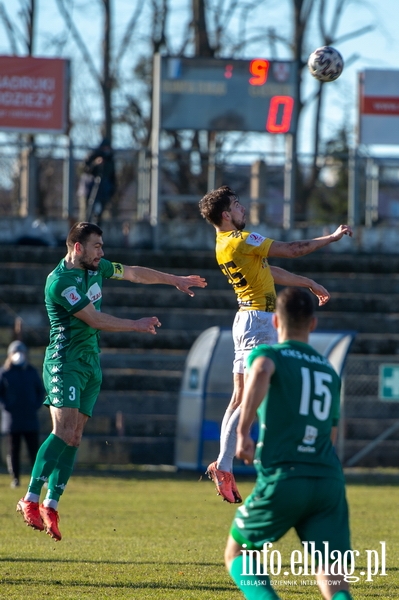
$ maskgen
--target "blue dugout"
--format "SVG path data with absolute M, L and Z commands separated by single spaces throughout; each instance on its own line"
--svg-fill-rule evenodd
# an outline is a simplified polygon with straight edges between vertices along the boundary
M 182 469 L 205 471 L 208 464 L 217 458 L 219 450 L 220 427 L 225 410 L 230 400 L 233 388 L 232 368 L 234 352 L 231 330 L 217 327 L 211 327 L 203 332 L 194 343 L 187 358 L 179 397 L 175 451 L 175 465 Z M 355 336 L 355 331 L 318 331 L 311 334 L 309 342 L 317 351 L 327 357 L 339 375 L 342 376 L 345 362 L 350 346 Z M 241 461 L 236 460 L 235 472 L 249 473 L 253 472 L 253 467 L 248 467 Z M 256 441 L 258 432 L 256 422 L 252 430 L 252 436 Z

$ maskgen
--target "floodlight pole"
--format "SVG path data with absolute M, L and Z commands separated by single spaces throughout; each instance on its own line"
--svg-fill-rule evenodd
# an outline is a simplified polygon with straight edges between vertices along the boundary
M 284 193 L 283 216 L 283 227 L 285 230 L 289 230 L 293 227 L 294 197 L 296 186 L 296 175 L 294 151 L 294 134 L 288 133 L 285 137 L 285 152 L 286 156 L 284 170 Z
M 67 138 L 66 155 L 63 164 L 63 184 L 62 207 L 62 217 L 67 219 L 72 217 L 73 209 L 73 200 L 74 178 L 74 168 L 73 145 L 72 138 L 68 132 Z
M 152 112 L 151 147 L 151 175 L 150 198 L 150 222 L 152 226 L 153 234 L 153 243 L 154 249 L 159 249 L 159 153 L 160 121 L 161 117 L 160 113 L 161 81 L 161 57 L 159 53 L 155 53 L 153 61 L 153 89 Z
M 209 134 L 208 160 L 208 183 L 207 181 L 208 190 L 212 190 L 216 188 L 216 131 L 210 131 Z
M 379 178 L 379 166 L 373 158 L 369 157 L 366 163 L 366 193 L 365 226 L 369 228 L 373 226 L 378 219 L 379 216 L 378 212 Z
M 348 224 L 353 227 L 360 223 L 359 198 L 359 158 L 357 145 L 351 149 L 349 154 L 348 177 Z

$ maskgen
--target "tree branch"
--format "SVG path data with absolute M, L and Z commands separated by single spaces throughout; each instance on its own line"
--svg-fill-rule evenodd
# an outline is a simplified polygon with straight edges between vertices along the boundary
M 5 8 L 2 2 L 0 4 L 0 18 L 3 22 L 11 48 L 13 54 L 18 55 L 17 36 L 21 38 L 26 46 L 26 41 L 22 35 L 12 23 L 8 16 Z
M 340 43 L 359 36 L 363 35 L 375 29 L 375 25 L 369 25 L 354 31 L 350 33 L 345 34 L 340 37 L 337 37 L 334 41 L 334 43 Z
M 81 52 L 84 59 L 94 79 L 102 86 L 102 81 L 100 76 L 97 71 L 91 56 L 81 36 L 74 23 L 70 14 L 66 8 L 64 4 L 63 0 L 56 0 L 60 12 L 78 47 Z
M 139 0 L 135 10 L 130 19 L 126 27 L 115 62 L 116 68 L 118 64 L 119 64 L 128 48 L 132 38 L 133 33 L 145 3 Z

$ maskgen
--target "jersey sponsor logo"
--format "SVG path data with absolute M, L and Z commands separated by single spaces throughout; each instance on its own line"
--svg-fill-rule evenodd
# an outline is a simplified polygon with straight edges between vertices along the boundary
M 306 446 L 300 445 L 297 447 L 297 451 L 299 452 L 306 453 L 315 453 L 316 451 L 315 447 L 311 446 Z
M 266 238 L 259 234 L 254 232 L 253 232 L 247 237 L 246 242 L 249 245 L 256 246 L 260 246 Z
M 56 330 L 59 330 L 57 331 L 61 332 L 65 331 L 65 327 L 61 326 L 57 327 Z
M 61 378 L 57 376 L 55 376 L 51 378 L 51 383 L 57 383 L 61 381 Z
M 251 307 L 253 303 L 253 301 L 251 300 L 244 301 L 239 298 L 237 298 L 237 300 L 239 307 Z
M 83 280 L 82 277 L 77 277 L 75 278 L 77 282 L 78 283 L 82 283 Z
M 61 356 L 59 352 L 57 351 L 55 352 L 51 355 L 52 360 L 53 359 L 60 358 Z
M 89 277 L 90 276 L 96 276 L 98 273 L 98 271 L 96 271 L 88 270 Z
M 269 265 L 268 261 L 266 257 L 263 257 L 261 261 L 261 268 L 264 269 L 269 267 Z
M 304 439 L 303 437 L 302 443 L 306 445 L 314 445 L 318 434 L 318 429 L 313 426 L 309 425 L 306 425 Z
M 52 403 L 55 404 L 61 404 L 61 400 L 57 397 L 56 397 L 52 399 Z
M 51 390 L 50 394 L 51 392 L 52 394 L 57 393 L 61 391 L 59 387 L 58 386 L 54 386 Z
M 62 333 L 61 333 L 57 335 L 55 339 L 61 341 L 65 340 L 66 338 L 66 336 Z
M 61 372 L 61 366 L 59 365 L 53 365 L 53 367 L 51 369 L 51 373 L 57 373 Z
M 93 304 L 97 301 L 102 298 L 102 292 L 100 287 L 98 283 L 96 281 L 89 289 L 86 295 L 90 300 Z
M 112 263 L 114 269 L 114 273 L 112 277 L 110 278 L 115 279 L 122 279 L 123 277 L 124 272 L 124 268 L 122 264 L 118 263 Z
M 54 347 L 57 351 L 63 349 L 64 346 L 60 343 L 58 345 L 57 343 Z
M 232 231 L 229 235 L 228 237 L 235 238 L 239 238 L 243 239 L 243 236 L 242 231 Z
M 61 293 L 61 297 L 65 297 L 68 302 L 73 306 L 81 300 L 81 296 L 79 294 L 75 286 L 71 286 L 67 288 Z
M 270 293 L 265 295 L 265 309 L 263 309 L 267 312 L 275 312 L 276 306 L 276 297 L 275 293 Z

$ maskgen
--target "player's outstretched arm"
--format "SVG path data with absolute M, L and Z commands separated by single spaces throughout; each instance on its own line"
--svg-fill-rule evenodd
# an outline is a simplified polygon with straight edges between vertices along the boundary
M 247 464 L 252 464 L 255 450 L 254 443 L 250 435 L 250 430 L 256 415 L 257 410 L 267 393 L 269 386 L 271 377 L 275 370 L 275 366 L 273 361 L 267 357 L 258 357 L 254 361 L 250 369 L 248 378 L 244 387 L 244 393 L 239 422 L 237 428 L 237 435 L 236 456 L 241 459 Z
M 126 332 L 131 331 L 156 334 L 156 327 L 162 326 L 157 317 L 145 317 L 137 320 L 127 319 L 122 319 L 96 310 L 91 302 L 83 309 L 73 314 L 75 317 L 83 321 L 92 328 L 104 331 L 117 332 Z
M 307 287 L 318 299 L 319 306 L 326 304 L 330 298 L 330 294 L 324 287 L 308 277 L 297 275 L 278 267 L 272 266 L 270 267 L 274 281 L 277 285 L 301 287 Z
M 179 290 L 193 297 L 195 293 L 189 288 L 194 287 L 204 288 L 207 284 L 205 279 L 197 275 L 181 276 L 161 272 L 144 267 L 134 266 L 123 266 L 124 272 L 123 279 L 136 283 L 147 284 L 163 284 L 175 286 Z
M 340 225 L 334 233 L 321 237 L 308 240 L 304 240 L 289 242 L 283 242 L 273 241 L 270 247 L 268 257 L 280 257 L 295 258 L 304 256 L 341 239 L 345 235 L 352 237 L 353 233 L 351 228 L 347 225 Z

